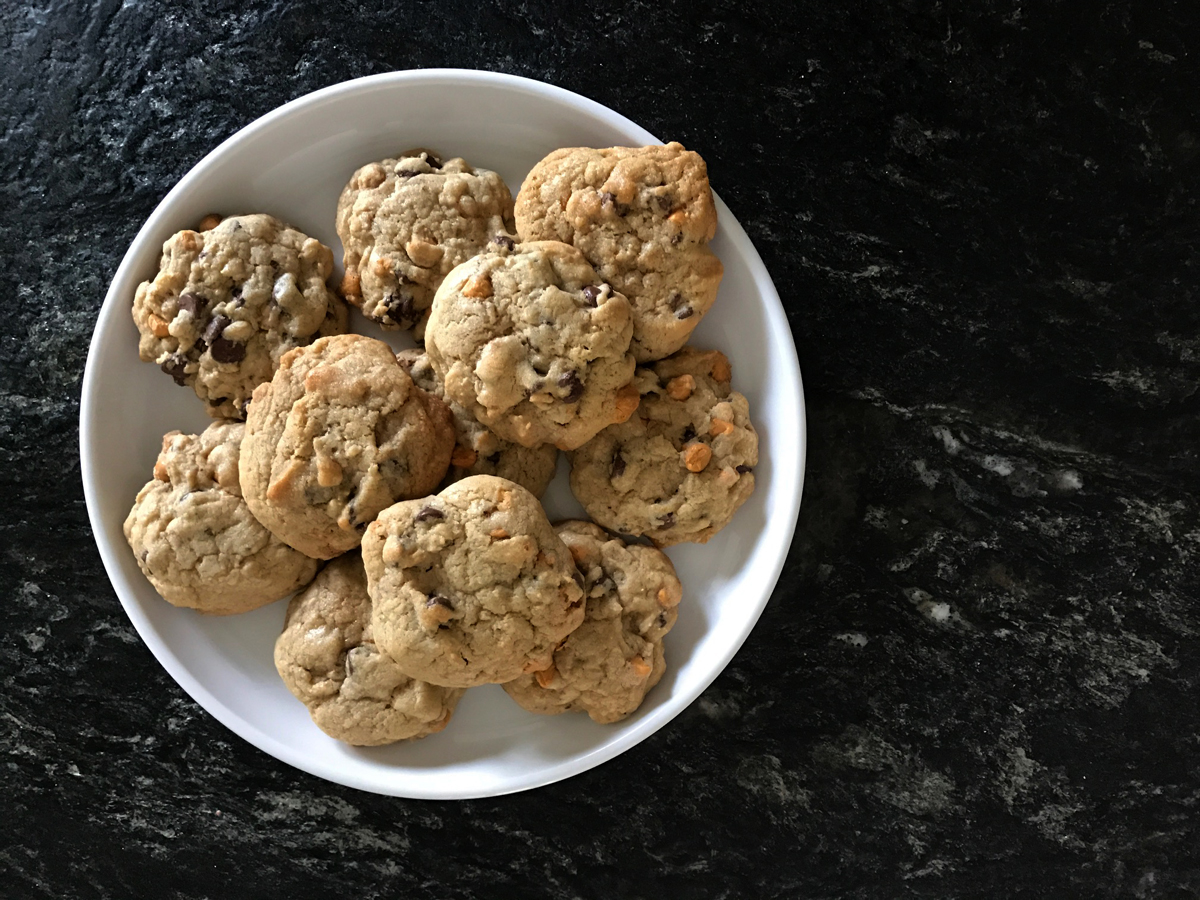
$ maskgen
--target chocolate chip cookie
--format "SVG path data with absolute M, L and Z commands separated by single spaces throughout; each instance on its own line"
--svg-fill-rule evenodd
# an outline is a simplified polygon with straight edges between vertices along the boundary
M 310 556 L 327 559 L 358 546 L 367 524 L 382 510 L 398 500 L 425 495 L 434 490 L 446 473 L 455 438 L 450 413 L 438 398 L 417 388 L 384 342 L 358 335 L 344 335 L 319 339 L 310 346 L 285 354 L 273 380 L 254 390 L 240 463 L 241 485 L 252 513 L 276 536 Z
M 501 437 L 530 448 L 549 442 L 564 450 L 578 447 L 607 425 L 630 416 L 638 397 L 631 384 L 635 363 L 628 346 L 633 327 L 627 300 L 601 281 L 579 251 L 566 244 L 552 241 L 524 244 L 498 243 L 452 271 L 436 294 L 426 334 L 427 353 L 449 396 Z
M 442 398 L 451 412 L 454 422 L 456 441 L 449 470 L 442 487 L 472 475 L 481 474 L 494 475 L 516 482 L 540 498 L 555 475 L 558 450 L 548 443 L 533 449 L 503 440 L 477 421 L 471 413 L 460 404 L 445 398 L 443 385 L 424 351 L 414 349 L 398 352 L 397 358 L 419 387 Z
M 575 245 L 608 284 L 627 297 L 633 309 L 634 329 L 631 350 L 639 363 L 660 359 L 680 349 L 716 298 L 723 271 L 722 263 L 706 246 L 715 234 L 717 216 L 703 158 L 676 143 L 638 148 L 565 148 L 552 152 L 535 166 L 521 186 L 515 205 L 516 228 L 522 240 L 559 240 Z
M 124 532 L 141 569 L 161 596 L 174 605 L 220 615 L 245 612 L 277 600 L 308 583 L 316 573 L 317 563 L 275 537 L 253 517 L 242 497 L 238 474 L 238 461 L 245 425 L 239 422 L 217 421 L 198 436 L 172 432 L 165 435 L 152 480 L 141 489 L 124 524 Z
M 555 645 L 582 623 L 584 598 L 570 554 L 553 530 L 536 498 L 517 484 L 494 476 L 476 475 L 454 483 L 434 497 L 399 503 L 384 511 L 368 528 L 361 547 L 373 606 L 373 633 L 378 644 L 409 676 L 453 688 L 510 681 L 523 673 L 547 668 Z
M 307 706 L 314 723 L 329 736 L 353 745 L 374 746 L 423 737 L 445 728 L 463 691 L 429 684 L 409 678 L 373 642 L 371 630 L 371 604 L 361 557 L 353 552 L 329 563 L 306 590 L 296 595 L 289 604 L 284 628 L 275 645 L 274 657 L 276 668 L 289 691 Z
M 478 253 L 496 233 L 513 231 L 512 217 L 513 203 L 509 189 L 495 172 L 472 167 L 459 157 L 443 161 L 430 151 L 416 151 L 367 165 L 356 171 L 343 191 L 337 207 L 336 228 L 344 249 L 345 275 L 341 290 L 348 301 L 360 307 L 366 316 L 388 329 L 412 329 L 416 338 L 421 341 L 434 293 L 446 275 L 456 266 Z
M 627 544 L 592 523 L 572 521 L 557 525 L 555 530 L 566 545 L 584 579 L 585 621 L 555 649 L 551 667 L 504 684 L 505 691 L 524 708 L 535 713 L 554 714 L 573 710 L 584 711 L 597 723 L 617 722 L 637 709 L 649 690 L 657 684 L 665 671 L 663 637 L 674 625 L 683 589 L 670 561 L 661 551 L 644 545 Z
M 322 336 L 346 331 L 347 308 L 326 284 L 334 266 L 330 248 L 266 214 L 226 217 L 208 231 L 183 230 L 166 241 L 158 275 L 138 287 L 131 312 L 140 334 L 139 353 L 141 360 L 156 363 L 180 385 L 191 385 L 213 417 L 242 418 L 254 387 L 271 379 L 283 354 Z
M 642 397 L 638 413 L 625 423 L 609 427 L 571 455 L 571 490 L 593 519 L 605 527 L 621 533 L 647 536 L 661 547 L 687 541 L 703 543 L 725 526 L 754 490 L 753 468 L 758 462 L 758 437 L 750 421 L 746 397 L 730 389 L 731 372 L 728 360 L 719 352 L 686 348 L 675 355 L 638 371 L 637 385 Z

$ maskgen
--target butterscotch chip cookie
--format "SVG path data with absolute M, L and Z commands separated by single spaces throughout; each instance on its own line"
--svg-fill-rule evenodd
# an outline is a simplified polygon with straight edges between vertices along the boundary
M 426 334 L 427 353 L 445 386 L 445 393 L 502 438 L 530 447 L 552 442 L 562 450 L 577 447 L 611 422 L 625 420 L 636 405 L 637 396 L 631 384 L 635 363 L 628 349 L 632 326 L 627 300 L 599 280 L 594 270 L 577 250 L 558 241 L 514 245 L 497 244 L 452 271 L 437 292 Z
M 180 385 L 191 385 L 213 417 L 242 418 L 254 387 L 271 379 L 283 354 L 322 336 L 346 331 L 347 309 L 326 284 L 334 266 L 331 249 L 266 214 L 227 217 L 205 232 L 183 230 L 166 241 L 158 275 L 137 287 L 132 310 L 140 334 L 139 353 L 141 360 L 156 363 Z
M 554 714 L 574 710 L 583 711 L 599 723 L 617 722 L 637 709 L 649 690 L 658 683 L 666 669 L 662 639 L 675 623 L 682 587 L 670 560 L 660 551 L 644 545 L 627 544 L 592 523 L 573 521 L 556 525 L 556 531 L 566 545 L 584 579 L 585 621 L 556 648 L 551 667 L 504 684 L 504 689 L 521 707 L 536 713 Z
M 429 494 L 444 477 L 455 440 L 449 410 L 438 398 L 417 388 L 384 342 L 357 335 L 328 337 L 285 355 L 273 380 L 254 390 L 239 468 L 243 490 L 253 515 L 282 540 L 310 556 L 327 559 L 358 546 L 367 524 L 382 510 L 398 500 Z
M 478 422 L 465 407 L 445 397 L 442 383 L 424 351 L 413 349 L 398 352 L 397 359 L 419 387 L 442 398 L 451 412 L 454 423 L 456 441 L 449 470 L 442 487 L 471 475 L 484 474 L 497 476 L 516 482 L 540 498 L 555 475 L 558 450 L 552 445 L 546 444 L 539 447 L 529 448 L 501 439 L 491 430 Z
M 409 676 L 453 688 L 510 681 L 523 673 L 547 668 L 555 645 L 582 623 L 584 598 L 570 554 L 553 530 L 536 498 L 517 484 L 494 476 L 475 475 L 454 483 L 434 497 L 400 503 L 384 511 L 367 529 L 362 550 L 373 607 L 373 629 L 376 642 Z
M 306 590 L 296 595 L 289 604 L 284 628 L 274 647 L 275 666 L 289 691 L 306 705 L 315 724 L 330 737 L 355 745 L 372 746 L 419 738 L 442 730 L 447 725 L 463 691 L 429 684 L 409 678 L 373 642 L 371 628 L 371 604 L 361 557 L 352 552 L 329 563 Z
M 639 363 L 660 359 L 680 349 L 716 298 L 723 271 L 721 262 L 706 246 L 715 234 L 717 216 L 703 158 L 676 143 L 638 148 L 565 148 L 552 152 L 532 169 L 518 192 L 515 211 L 517 230 L 522 240 L 560 240 L 578 247 L 603 280 L 627 297 L 633 310 L 634 329 L 631 350 Z
M 422 338 L 434 292 L 447 274 L 456 266 L 478 253 L 498 233 L 512 231 L 513 201 L 509 190 L 497 173 L 469 166 L 461 157 L 444 161 L 428 151 L 417 151 L 369 164 L 356 171 L 341 195 L 337 208 L 336 229 L 344 248 L 345 276 L 341 290 L 348 301 L 360 307 L 366 316 L 388 329 L 412 329 L 417 340 Z
M 703 543 L 725 526 L 754 490 L 753 468 L 758 462 L 758 437 L 750 421 L 746 397 L 730 388 L 731 373 L 728 361 L 720 352 L 686 348 L 674 356 L 638 370 L 637 385 L 642 397 L 638 413 L 625 423 L 609 427 L 571 455 L 571 490 L 592 518 L 602 526 L 621 533 L 647 536 L 661 547 L 687 541 Z
M 124 533 L 144 574 L 162 597 L 172 604 L 221 615 L 245 612 L 279 599 L 308 583 L 316 573 L 317 563 L 276 538 L 252 516 L 240 493 L 238 459 L 245 425 L 239 422 L 217 421 L 199 435 L 188 435 L 175 431 L 165 435 L 152 480 L 141 489 L 124 524 Z

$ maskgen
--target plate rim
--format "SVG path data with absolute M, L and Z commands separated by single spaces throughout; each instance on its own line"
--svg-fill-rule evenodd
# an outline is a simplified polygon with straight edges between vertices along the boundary
M 163 643 L 146 639 L 154 630 L 135 602 L 117 586 L 125 581 L 114 552 L 100 541 L 105 529 L 93 488 L 97 472 L 88 452 L 99 389 L 96 375 L 101 348 L 101 334 L 108 322 L 123 311 L 116 287 L 129 278 L 129 272 L 179 196 L 213 167 L 229 147 L 252 138 L 302 107 L 321 105 L 345 94 L 408 83 L 447 84 L 456 87 L 485 82 L 573 106 L 648 144 L 662 141 L 625 116 L 589 98 L 559 86 L 512 74 L 468 69 L 432 68 L 394 71 L 347 80 L 296 97 L 236 130 L 192 166 L 158 203 L 132 239 L 112 277 L 97 315 L 82 378 L 79 418 L 80 468 L 89 523 L 109 581 L 140 639 L 171 678 L 207 713 L 248 743 L 284 763 L 323 780 L 381 795 L 437 800 L 478 799 L 539 788 L 588 771 L 640 744 L 689 707 L 725 669 L 746 641 L 773 595 L 793 542 L 804 485 L 807 453 L 807 424 L 805 395 L 794 338 L 779 295 L 755 245 L 724 202 L 713 192 L 723 233 L 737 248 L 760 291 L 768 327 L 779 335 L 787 383 L 795 385 L 798 405 L 793 439 L 799 450 L 794 468 L 775 465 L 774 477 L 791 479 L 778 492 L 787 502 L 787 509 L 773 510 L 772 515 L 787 515 L 787 525 L 779 533 L 781 546 L 765 579 L 763 596 L 718 661 L 693 689 L 652 711 L 616 739 L 548 767 L 534 769 L 504 785 L 485 790 L 436 787 L 398 790 L 342 772 L 309 765 L 301 752 L 267 732 L 253 730 L 183 666 Z

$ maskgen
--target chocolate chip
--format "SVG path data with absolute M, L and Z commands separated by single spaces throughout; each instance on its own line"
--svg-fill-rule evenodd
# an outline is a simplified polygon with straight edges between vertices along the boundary
M 424 155 L 427 163 L 431 168 L 436 169 L 442 168 L 443 164 L 442 160 L 433 154 L 425 153 Z
M 684 305 L 677 310 L 675 314 L 678 319 L 683 320 L 692 316 L 695 313 L 690 305 Z
M 445 517 L 443 512 L 432 506 L 425 506 L 418 512 L 414 518 L 414 522 L 421 522 L 429 520 L 443 519 Z
M 752 467 L 745 465 L 740 465 L 736 467 L 735 471 L 740 474 L 744 474 L 749 473 L 753 471 Z
M 660 518 L 660 524 L 662 528 L 670 528 L 675 524 L 676 518 L 674 512 L 668 512 L 666 515 Z
M 689 424 L 684 430 L 681 438 L 682 442 L 686 443 L 692 440 L 696 435 L 696 431 L 693 425 Z
M 567 388 L 568 392 L 564 400 L 569 403 L 578 401 L 584 392 L 584 386 L 581 384 L 575 371 L 572 370 L 567 372 L 558 378 L 558 384 L 560 387 Z
M 601 291 L 600 287 L 590 285 L 584 287 L 582 291 L 583 296 L 590 307 L 597 307 L 599 298 Z
M 498 246 L 504 249 L 510 250 L 514 249 L 515 243 L 512 238 L 502 233 L 499 233 L 492 237 L 490 243 Z
M 683 238 L 682 231 L 673 235 L 671 239 L 671 243 L 676 245 L 681 243 Z
M 213 359 L 222 363 L 236 363 L 244 359 L 246 352 L 246 345 L 239 342 L 228 340 L 223 337 L 219 337 L 212 341 L 210 352 Z
M 605 192 L 601 194 L 601 200 L 603 205 L 611 205 L 615 213 L 619 216 L 625 216 L 629 211 L 629 206 L 618 202 L 616 195 L 610 192 Z
M 389 294 L 385 296 L 386 315 L 399 325 L 413 320 L 414 309 L 412 297 L 402 293 L 398 295 Z
M 356 504 L 357 486 L 353 486 L 348 495 L 345 502 L 345 512 L 347 519 L 356 530 L 363 531 L 368 523 L 364 522 L 360 523 L 357 519 L 357 509 Z
M 212 318 L 203 333 L 202 339 L 209 345 L 212 345 L 215 340 L 220 337 L 224 329 L 232 323 L 228 317 L 218 314 Z
M 667 626 L 667 619 L 665 613 L 660 612 L 657 621 L 657 625 L 661 628 Z
M 168 357 L 160 366 L 161 370 L 172 377 L 177 385 L 182 386 L 186 384 L 186 358 L 181 354 L 176 353 Z
M 449 610 L 453 610 L 454 608 L 452 604 L 447 598 L 435 594 L 429 596 L 426 603 L 426 608 L 432 608 L 436 606 L 440 606 Z
M 612 458 L 610 470 L 610 478 L 615 478 L 620 476 L 624 473 L 626 466 L 626 462 L 619 452 L 615 452 Z
M 177 303 L 180 310 L 185 310 L 190 313 L 193 317 L 199 318 L 207 307 L 207 300 L 196 293 L 190 292 L 184 292 L 178 299 Z
M 660 211 L 665 214 L 669 214 L 672 210 L 674 206 L 674 200 L 669 194 L 656 194 L 653 199 L 655 204 Z

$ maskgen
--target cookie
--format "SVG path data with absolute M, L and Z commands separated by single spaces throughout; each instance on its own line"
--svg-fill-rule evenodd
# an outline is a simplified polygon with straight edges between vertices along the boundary
M 703 158 L 676 143 L 638 148 L 566 148 L 552 152 L 534 167 L 520 188 L 515 207 L 517 231 L 523 241 L 560 240 L 577 246 L 605 282 L 627 297 L 633 310 L 634 329 L 631 350 L 639 363 L 660 359 L 680 349 L 716 298 L 723 271 L 722 263 L 706 246 L 715 234 L 717 216 Z
M 536 498 L 517 484 L 494 476 L 476 475 L 454 483 L 434 497 L 400 503 L 384 511 L 368 528 L 361 547 L 373 606 L 373 633 L 378 644 L 409 676 L 453 688 L 510 681 L 522 674 L 547 668 L 555 645 L 582 623 L 584 599 L 570 554 L 553 530 Z
M 482 474 L 493 475 L 516 482 L 540 498 L 555 475 L 558 450 L 552 445 L 547 444 L 534 448 L 529 448 L 503 440 L 485 426 L 479 423 L 469 411 L 461 405 L 444 397 L 444 388 L 424 351 L 415 349 L 398 352 L 397 358 L 419 387 L 442 398 L 451 412 L 454 422 L 456 442 L 449 469 L 443 487 L 470 475 Z
M 165 241 L 158 275 L 137 287 L 132 310 L 139 333 L 139 354 L 142 361 L 155 362 L 180 385 L 191 385 L 213 417 L 245 418 L 245 408 L 255 387 L 271 379 L 283 354 L 322 335 L 343 333 L 347 326 L 347 308 L 326 284 L 334 266 L 331 249 L 266 214 L 226 217 L 208 231 L 183 230 Z
M 217 421 L 199 435 L 188 435 L 175 431 L 165 435 L 152 480 L 141 489 L 124 524 L 124 533 L 144 574 L 163 598 L 177 606 L 192 608 L 205 613 L 223 615 L 245 612 L 279 599 L 310 582 L 319 564 L 276 538 L 253 517 L 240 492 L 238 461 L 245 425 L 239 422 Z
M 486 251 L 453 270 L 437 291 L 425 337 L 429 358 L 445 386 L 445 393 L 500 437 L 531 448 L 549 442 L 564 450 L 577 447 L 610 423 L 627 419 L 636 405 L 636 392 L 631 385 L 635 362 L 628 350 L 632 327 L 628 302 L 600 280 L 578 250 L 560 242 L 537 242 L 525 244 L 492 243 Z
M 371 630 L 371 604 L 361 557 L 352 552 L 329 563 L 306 590 L 294 596 L 288 607 L 285 623 L 274 649 L 275 666 L 289 691 L 307 706 L 314 723 L 329 736 L 353 745 L 374 746 L 423 737 L 446 727 L 463 690 L 436 686 L 409 678 L 373 642 Z
M 758 437 L 750 421 L 746 397 L 730 389 L 731 372 L 728 360 L 719 352 L 686 348 L 674 356 L 638 370 L 637 385 L 642 397 L 638 413 L 625 423 L 609 427 L 571 455 L 571 490 L 593 520 L 609 529 L 626 534 L 647 536 L 661 547 L 687 541 L 703 543 L 725 526 L 754 490 L 753 468 L 758 462 Z
M 384 342 L 357 335 L 322 337 L 311 346 L 286 353 L 273 380 L 254 390 L 240 464 L 242 488 L 252 513 L 279 538 L 310 556 L 327 559 L 358 546 L 367 524 L 383 509 L 400 499 L 423 496 L 433 491 L 446 473 L 455 438 L 450 413 L 438 398 L 417 388 Z
M 584 579 L 585 621 L 555 649 L 551 667 L 504 684 L 505 691 L 522 707 L 534 713 L 553 714 L 575 710 L 586 712 L 596 723 L 613 723 L 635 711 L 666 670 L 662 637 L 674 626 L 683 589 L 670 561 L 661 551 L 644 545 L 625 543 L 592 523 L 573 521 L 558 524 L 555 530 L 566 545 Z
M 435 291 L 451 269 L 477 254 L 499 232 L 511 232 L 513 202 L 509 189 L 497 173 L 469 166 L 461 157 L 443 161 L 429 151 L 414 151 L 399 157 L 371 163 L 356 171 L 342 193 L 337 206 L 336 229 L 344 249 L 345 276 L 341 287 L 344 297 L 385 329 L 412 329 L 416 338 L 421 341 Z

